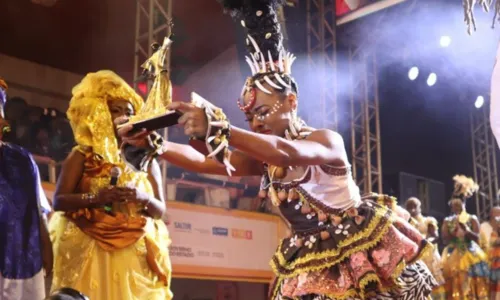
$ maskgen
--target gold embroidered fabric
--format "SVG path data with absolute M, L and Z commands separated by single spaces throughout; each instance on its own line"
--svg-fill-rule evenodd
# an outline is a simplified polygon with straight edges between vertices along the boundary
M 121 160 L 115 135 L 113 122 L 108 107 L 108 101 L 119 100 L 126 100 L 130 102 L 136 112 L 142 108 L 143 102 L 142 98 L 121 78 L 113 72 L 108 70 L 103 70 L 95 73 L 88 73 L 81 82 L 73 88 L 72 93 L 73 96 L 71 100 L 67 115 L 73 130 L 76 143 L 81 146 L 86 147 L 90 147 L 94 153 L 98 154 L 106 161 L 112 163 L 117 163 Z
M 57 212 L 51 218 L 49 228 L 54 251 L 54 269 L 52 291 L 64 287 L 71 287 L 80 291 L 93 299 L 117 299 L 124 300 L 147 299 L 171 299 L 173 296 L 170 290 L 171 266 L 168 250 L 170 240 L 167 228 L 161 220 L 154 220 L 142 213 L 143 207 L 134 203 L 113 203 L 113 215 L 108 214 L 101 208 L 80 210 L 66 213 Z M 110 170 L 115 166 L 123 170 L 116 186 L 135 188 L 153 195 L 153 189 L 146 173 L 132 171 L 121 161 L 113 125 L 107 103 L 116 100 L 129 100 L 137 112 L 142 107 L 142 100 L 124 81 L 111 71 L 101 71 L 87 75 L 80 84 L 75 87 L 68 114 L 78 146 L 74 149 L 85 156 L 83 175 L 74 193 L 96 193 L 110 184 Z

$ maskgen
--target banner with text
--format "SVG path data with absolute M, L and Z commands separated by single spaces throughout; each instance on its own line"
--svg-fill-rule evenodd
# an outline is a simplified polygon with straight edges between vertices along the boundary
M 238 274 L 252 274 L 256 280 L 271 277 L 269 262 L 278 244 L 279 238 L 279 217 L 275 216 L 239 211 L 230 211 L 223 209 L 193 205 L 176 202 L 169 202 L 169 229 L 172 241 L 170 252 L 171 258 L 174 268 L 174 274 L 186 271 L 195 276 L 196 271 L 204 270 L 213 274 L 197 274 L 201 275 L 213 275 L 219 277 L 232 277 Z

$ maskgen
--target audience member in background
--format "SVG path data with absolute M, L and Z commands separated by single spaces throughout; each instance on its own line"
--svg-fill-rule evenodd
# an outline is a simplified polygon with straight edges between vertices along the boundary
M 37 160 L 40 172 L 40 175 L 43 181 L 49 181 L 49 163 L 52 159 L 51 158 L 53 152 L 50 146 L 50 134 L 48 128 L 44 126 L 42 122 L 39 122 L 32 125 L 31 130 L 31 138 L 32 140 L 29 147 L 30 152 L 34 155 Z M 36 156 L 40 156 L 44 159 L 42 160 Z
M 164 201 L 159 165 L 155 160 L 145 172 L 135 172 L 126 165 L 121 158 L 119 148 L 120 140 L 116 137 L 113 119 L 123 116 L 130 116 L 142 108 L 143 101 L 124 80 L 111 71 L 101 71 L 87 75 L 72 91 L 72 97 L 67 114 L 74 132 L 77 145 L 64 162 L 55 193 L 54 208 L 57 212 L 51 217 L 50 230 L 54 245 L 55 260 L 52 290 L 69 287 L 79 290 L 93 300 L 133 300 L 137 299 L 166 300 L 173 298 L 170 289 L 171 267 L 168 249 L 170 241 L 168 231 L 161 218 L 166 208 Z M 110 183 L 112 172 L 117 169 L 122 172 L 114 186 Z
M 453 215 L 446 217 L 442 225 L 441 229 L 443 241 L 447 245 L 444 250 L 442 255 L 443 273 L 445 280 L 445 288 L 448 299 L 463 299 L 484 300 L 489 299 L 489 279 L 490 273 L 486 255 L 479 245 L 479 222 L 477 216 L 467 213 L 465 206 L 467 200 L 472 197 L 479 187 L 473 180 L 462 175 L 457 175 L 453 178 L 455 182 L 453 195 L 449 203 Z
M 44 214 L 51 211 L 41 185 L 37 167 L 29 153 L 21 147 L 8 143 L 2 142 L 3 134 L 8 131 L 9 126 L 4 117 L 3 108 L 6 101 L 7 84 L 0 78 L 0 299 L 31 300 L 45 298 L 44 269 L 47 275 L 52 272 L 52 246 L 51 246 Z
M 61 116 L 52 120 L 50 124 L 51 128 L 50 143 L 51 152 L 51 157 L 56 161 L 62 161 L 71 151 L 74 145 L 74 141 L 72 132 L 71 127 L 68 120 Z
M 442 273 L 441 258 L 437 243 L 439 236 L 439 228 L 437 220 L 432 217 L 426 217 L 422 215 L 421 205 L 421 201 L 415 197 L 411 197 L 406 202 L 406 209 L 411 215 L 416 227 L 423 236 L 427 238 L 428 241 L 434 244 L 434 251 L 421 258 L 426 264 L 438 283 L 440 285 L 434 289 L 432 295 L 432 299 L 435 300 L 439 299 L 446 300 L 446 295 L 444 285 L 445 281 Z
M 489 220 L 482 223 L 480 227 L 480 245 L 487 254 L 490 265 L 490 270 L 491 274 L 490 279 L 490 298 L 493 300 L 500 300 L 500 241 L 499 237 L 500 221 L 500 207 L 497 206 L 490 209 Z

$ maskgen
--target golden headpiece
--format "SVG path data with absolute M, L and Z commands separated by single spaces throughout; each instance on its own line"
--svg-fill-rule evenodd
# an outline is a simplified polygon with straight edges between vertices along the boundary
M 76 143 L 80 146 L 87 147 L 91 147 L 93 152 L 102 156 L 105 161 L 117 164 L 120 160 L 119 150 L 115 134 L 113 121 L 108 106 L 108 101 L 124 100 L 129 101 L 136 112 L 140 111 L 143 105 L 143 100 L 123 79 L 113 72 L 108 70 L 104 70 L 87 74 L 80 83 L 73 88 L 72 92 L 72 96 L 67 114 L 71 124 L 74 134 Z

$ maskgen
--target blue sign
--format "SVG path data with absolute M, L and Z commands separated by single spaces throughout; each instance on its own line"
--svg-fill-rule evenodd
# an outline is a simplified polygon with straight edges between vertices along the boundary
M 228 236 L 228 228 L 218 227 L 212 227 L 212 233 L 213 235 L 224 236 Z

